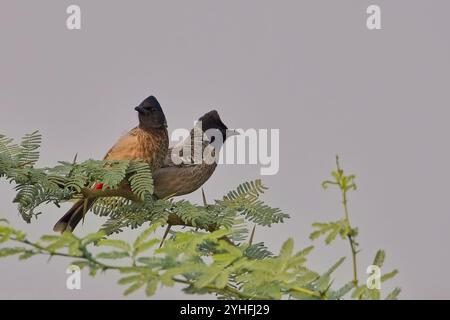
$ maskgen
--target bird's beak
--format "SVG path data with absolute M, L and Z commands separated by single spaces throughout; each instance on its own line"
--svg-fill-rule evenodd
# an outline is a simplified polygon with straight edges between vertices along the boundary
M 138 106 L 134 108 L 136 109 L 135 110 L 140 113 L 144 113 L 144 108 L 142 106 Z
M 227 136 L 230 137 L 238 135 L 240 135 L 240 133 L 238 131 L 234 130 L 227 130 Z

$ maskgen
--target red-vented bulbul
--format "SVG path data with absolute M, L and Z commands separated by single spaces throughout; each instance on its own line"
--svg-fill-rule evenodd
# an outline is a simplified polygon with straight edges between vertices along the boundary
M 172 160 L 172 154 L 173 148 L 170 148 L 163 166 L 153 173 L 154 185 L 154 195 L 160 199 L 188 194 L 198 189 L 211 177 L 217 166 L 217 162 L 210 163 L 202 159 L 201 163 L 189 163 L 175 164 Z M 202 145 L 202 155 L 206 148 L 213 148 L 211 154 L 219 153 L 221 147 L 227 138 L 238 133 L 233 130 L 229 130 L 226 125 L 222 122 L 221 118 L 216 110 L 212 110 L 198 119 L 201 123 L 201 130 L 206 133 L 207 139 L 203 140 Z M 189 136 L 181 143 L 191 145 L 191 157 L 194 158 L 194 129 L 192 129 Z M 212 129 L 216 130 L 222 137 L 222 141 L 215 141 L 214 135 L 208 137 L 208 132 Z M 183 153 L 179 155 L 183 158 Z
M 167 154 L 169 142 L 165 115 L 158 101 L 154 96 L 150 96 L 143 101 L 140 105 L 134 108 L 138 113 L 139 125 L 120 138 L 108 152 L 103 160 L 133 160 L 140 159 L 146 161 L 150 166 L 153 173 L 163 165 Z M 74 204 L 72 208 L 55 224 L 53 230 L 59 232 L 72 231 L 83 218 L 86 209 L 90 208 L 96 199 L 89 200 L 87 208 L 84 207 L 84 200 L 80 200 Z

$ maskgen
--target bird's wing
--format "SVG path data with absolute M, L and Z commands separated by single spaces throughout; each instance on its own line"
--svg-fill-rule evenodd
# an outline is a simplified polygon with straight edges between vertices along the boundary
M 164 162 L 163 167 L 166 167 L 175 165 L 173 161 L 172 160 L 172 154 L 173 148 L 169 148 L 165 159 Z
M 206 182 L 215 170 L 216 164 L 209 165 L 205 164 L 191 164 L 185 165 L 183 164 L 178 166 L 176 165 L 163 167 L 155 171 L 153 175 L 155 189 L 154 194 L 160 199 L 173 196 L 178 196 L 188 194 L 196 190 Z
M 172 155 L 173 148 L 169 148 L 168 152 L 165 158 L 164 163 L 162 167 L 182 166 L 186 167 L 198 165 L 194 163 L 189 163 L 187 162 L 191 160 L 189 159 L 185 159 L 181 154 L 180 156 L 182 161 L 184 161 L 180 164 L 177 164 L 173 162 Z
M 160 199 L 168 197 L 177 196 L 188 194 L 196 190 L 204 184 L 210 177 L 213 173 L 217 165 L 215 162 L 210 164 L 204 162 L 200 163 L 189 163 L 190 159 L 185 159 L 187 161 L 178 165 L 173 162 L 171 156 L 173 148 L 170 148 L 165 160 L 164 165 L 153 173 L 154 185 L 154 194 Z M 208 141 L 203 141 L 202 149 L 203 153 L 207 149 L 214 155 L 215 153 L 214 148 L 210 145 Z M 191 148 L 191 156 L 194 157 L 194 150 Z

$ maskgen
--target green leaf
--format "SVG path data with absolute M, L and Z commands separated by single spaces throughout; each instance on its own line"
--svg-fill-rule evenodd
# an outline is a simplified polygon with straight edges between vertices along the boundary
M 293 247 L 294 243 L 292 238 L 290 238 L 284 242 L 280 251 L 279 257 L 283 260 L 286 260 L 290 258 L 292 254 L 293 250 Z
M 129 276 L 119 279 L 118 283 L 122 285 L 133 283 L 138 281 L 142 278 L 141 274 L 137 274 Z
M 155 293 L 157 289 L 158 281 L 154 279 L 152 279 L 147 282 L 146 290 L 145 288 L 146 297 L 147 296 L 153 296 Z
M 81 269 L 82 269 L 90 264 L 89 263 L 89 262 L 85 260 L 76 260 L 78 261 L 74 261 L 70 264 L 77 266 Z
M 339 228 L 334 228 L 328 235 L 325 240 L 325 242 L 327 245 L 331 243 L 335 239 L 338 234 L 340 230 Z
M 61 237 L 62 236 L 50 235 L 43 235 L 40 239 L 41 241 L 46 242 L 53 242 L 60 239 Z
M 225 272 L 221 272 L 217 277 L 215 281 L 215 285 L 216 287 L 221 289 L 227 286 L 228 282 L 228 278 L 229 274 Z
M 21 253 L 27 251 L 25 248 L 15 247 L 13 248 L 0 248 L 0 257 L 5 257 L 15 255 L 19 253 Z
M 126 242 L 122 240 L 103 239 L 98 242 L 99 247 L 100 246 L 107 246 L 112 247 L 126 251 L 131 251 L 131 246 Z
M 131 161 L 128 170 L 128 174 L 131 174 L 129 180 L 132 191 L 140 198 L 143 200 L 145 199 L 146 195 L 151 195 L 154 189 L 153 186 L 153 180 L 150 168 L 147 162 L 141 161 Z
M 304 263 L 306 262 L 306 257 L 314 248 L 314 246 L 310 246 L 308 247 L 307 247 L 297 253 L 290 259 L 289 264 L 290 267 L 296 267 L 300 266 Z
M 378 250 L 374 259 L 373 264 L 381 268 L 384 262 L 385 258 L 385 254 L 384 250 Z
M 380 300 L 380 290 L 376 289 L 369 289 L 368 291 L 371 299 L 374 300 Z
M 68 249 L 69 249 L 68 251 L 70 255 L 78 256 L 82 256 L 83 254 L 83 253 L 80 249 L 80 242 L 78 241 L 74 241 L 69 245 Z
M 0 227 L 0 244 L 8 241 L 9 240 L 12 233 L 12 230 L 10 228 L 6 228 Z
M 245 256 L 251 259 L 258 259 L 258 260 L 266 258 L 273 256 L 272 252 L 270 252 L 264 244 L 265 243 L 260 242 L 247 247 L 244 252 Z
M 319 279 L 319 275 L 315 272 L 309 271 L 307 271 L 299 277 L 293 284 L 297 287 L 304 287 L 308 285 L 308 286 L 314 281 Z
M 129 257 L 129 253 L 128 252 L 118 251 L 112 251 L 110 252 L 104 252 L 97 254 L 96 258 L 97 257 L 99 259 L 119 259 Z
M 333 266 L 329 268 L 327 272 L 324 274 L 330 275 L 344 262 L 346 258 L 344 257 L 343 257 L 339 259 Z
M 24 260 L 28 259 L 33 256 L 37 254 L 38 253 L 31 250 L 28 250 L 26 251 L 22 254 L 19 256 L 19 260 Z
M 260 196 L 267 188 L 263 186 L 260 180 L 257 180 L 253 182 L 246 182 L 239 185 L 236 190 L 232 190 L 225 196 L 224 196 L 222 201 L 216 200 L 216 205 L 222 208 L 223 211 L 227 210 L 235 212 L 242 215 L 248 220 L 260 225 L 269 226 L 274 223 L 283 222 L 283 220 L 290 217 L 278 208 L 272 208 L 259 199 Z
M 160 225 L 158 224 L 154 224 L 145 230 L 138 236 L 134 242 L 133 247 L 136 248 L 143 244 L 151 234 L 153 234 L 155 231 Z
M 220 271 L 220 269 L 218 268 L 210 268 L 204 273 L 200 275 L 194 285 L 198 288 L 202 288 L 207 286 L 213 282 L 217 277 Z
M 397 300 L 399 295 L 401 291 L 401 289 L 397 287 L 390 293 L 389 293 L 387 297 L 386 296 L 386 300 Z
M 94 264 L 89 264 L 90 269 L 89 271 L 89 275 L 93 277 L 97 274 L 97 271 L 101 268 L 98 265 Z
M 313 228 L 318 229 L 310 234 L 310 239 L 315 240 L 321 236 L 326 235 L 325 242 L 327 245 L 336 239 L 337 235 L 340 234 L 341 238 L 345 238 L 349 234 L 350 230 L 347 222 L 344 218 L 344 220 L 339 220 L 334 222 L 322 223 L 316 223 L 318 222 L 312 224 Z
M 160 243 L 160 240 L 158 239 L 152 239 L 146 242 L 142 243 L 140 243 L 137 247 L 136 246 L 132 256 L 137 256 L 142 253 L 146 251 L 156 245 Z
M 128 287 L 128 288 L 124 293 L 125 296 L 129 295 L 134 292 L 141 288 L 141 287 L 145 285 L 145 281 L 141 280 Z
M 48 251 L 53 253 L 60 249 L 65 247 L 72 242 L 72 240 L 64 237 L 59 237 L 56 241 L 44 248 Z
M 340 299 L 343 297 L 352 290 L 355 286 L 354 282 L 352 281 L 345 284 L 345 285 L 336 291 L 331 294 L 330 298 L 333 299 Z
M 276 271 L 280 272 L 286 268 L 291 257 L 293 251 L 293 247 L 294 243 L 292 238 L 290 238 L 284 242 L 280 251 L 279 258 L 278 256 L 279 262 L 278 266 Z
M 356 288 L 355 289 L 352 294 L 352 298 L 355 299 L 360 299 L 367 293 L 368 289 L 366 285 L 363 285 Z
M 396 269 L 392 271 L 381 276 L 380 281 L 383 282 L 384 282 L 392 278 L 396 275 L 397 275 L 398 271 L 398 269 L 397 271 Z
M 94 233 L 88 235 L 82 239 L 82 244 L 83 246 L 87 246 L 88 244 L 96 242 L 100 240 L 105 237 L 106 234 L 105 231 L 101 230 L 101 231 Z
M 208 235 L 209 240 L 210 239 L 219 239 L 230 234 L 231 232 L 231 230 L 225 229 L 219 229 Z

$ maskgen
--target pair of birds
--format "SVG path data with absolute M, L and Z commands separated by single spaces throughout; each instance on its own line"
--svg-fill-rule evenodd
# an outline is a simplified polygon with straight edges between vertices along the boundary
M 169 149 L 169 142 L 166 117 L 157 99 L 153 96 L 150 96 L 134 109 L 138 112 L 139 125 L 120 138 L 106 154 L 103 160 L 130 160 L 141 159 L 148 163 L 153 173 L 154 187 L 154 196 L 159 199 L 188 194 L 200 188 L 212 175 L 217 165 L 216 161 L 203 161 L 199 163 L 175 164 L 172 160 L 172 149 Z M 55 225 L 53 230 L 57 232 L 72 231 L 84 217 L 86 210 L 83 200 L 79 200 L 69 210 Z M 202 131 L 207 134 L 213 129 L 219 132 L 222 136 L 222 144 L 230 136 L 237 133 L 228 129 L 221 119 L 217 111 L 213 110 L 199 118 Z M 213 135 L 202 141 L 202 151 L 209 147 L 212 148 L 212 155 L 222 145 L 215 140 Z M 194 145 L 194 128 L 183 143 Z M 96 200 L 90 198 L 87 208 L 91 207 Z

